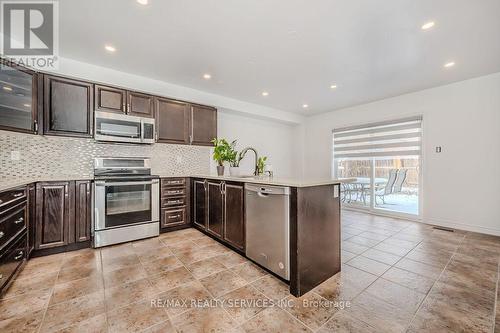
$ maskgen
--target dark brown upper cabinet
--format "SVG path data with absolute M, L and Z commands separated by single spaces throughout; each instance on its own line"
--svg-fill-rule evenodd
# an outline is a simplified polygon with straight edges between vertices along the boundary
M 70 79 L 54 76 L 44 75 L 44 134 L 83 137 L 92 137 L 93 133 L 93 84 L 88 82 Z
M 212 146 L 211 140 L 217 137 L 217 109 L 212 107 L 207 106 L 195 105 L 191 105 L 191 144 L 196 145 Z
M 38 73 L 22 67 L 9 64 L 6 60 L 0 59 L 0 129 L 34 134 L 38 132 L 37 104 L 38 102 Z
M 154 118 L 154 98 L 153 96 L 136 92 L 128 91 L 127 94 L 127 113 L 134 116 L 147 117 Z
M 155 98 L 156 104 L 156 118 L 157 142 L 171 143 L 190 144 L 190 105 L 187 103 L 158 97 Z
M 127 109 L 127 91 L 125 90 L 107 86 L 95 85 L 95 111 L 103 111 L 110 112 L 125 113 Z
M 70 225 L 71 217 L 74 207 L 70 207 L 72 200 L 73 191 L 70 192 L 71 188 L 71 182 L 66 181 L 64 182 L 42 182 L 36 184 L 36 214 L 35 237 L 35 250 L 64 246 L 70 242 Z

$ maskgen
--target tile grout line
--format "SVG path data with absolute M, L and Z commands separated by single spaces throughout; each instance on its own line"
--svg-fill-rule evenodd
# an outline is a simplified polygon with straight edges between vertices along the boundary
M 437 279 L 436 279 L 431 287 L 425 296 L 420 303 L 413 315 L 411 319 L 406 326 L 405 331 L 406 332 L 407 332 L 418 313 L 422 307 L 422 306 L 429 296 L 433 290 L 437 282 L 439 281 L 446 270 L 448 266 L 453 259 L 457 252 L 460 247 L 465 239 L 465 233 L 459 244 L 456 248 L 444 267 L 441 272 Z

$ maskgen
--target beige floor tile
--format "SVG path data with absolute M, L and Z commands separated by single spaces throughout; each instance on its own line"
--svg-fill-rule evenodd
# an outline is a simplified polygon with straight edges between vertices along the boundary
M 320 328 L 319 333 L 379 333 L 378 330 L 363 322 L 351 316 L 345 311 L 339 311 L 324 325 Z
M 173 252 L 166 246 L 153 250 L 137 251 L 136 254 L 141 262 L 144 263 L 161 259 L 166 257 L 173 256 Z
M 382 242 L 375 246 L 374 249 L 400 256 L 405 256 L 409 251 L 410 253 L 411 249 L 400 248 L 400 247 Z
M 272 275 L 268 275 L 254 281 L 251 285 L 263 294 L 268 298 L 274 301 L 278 301 L 290 296 L 289 285 L 285 283 Z
M 413 316 L 413 314 L 399 308 L 370 295 L 366 292 L 362 292 L 359 296 L 352 300 L 350 307 L 344 310 L 351 316 L 366 323 L 381 332 L 391 332 L 398 333 L 403 332 Z
M 65 328 L 61 330 L 57 331 L 57 333 L 79 333 L 83 332 L 94 333 L 107 333 L 107 320 L 104 314 L 99 315 L 95 316 Z
M 52 288 L 45 289 L 26 293 L 16 297 L 5 299 L 0 300 L 0 320 L 2 320 L 18 316 L 21 316 L 27 313 L 34 312 L 42 309 L 46 307 L 49 301 L 50 297 L 52 293 Z
M 113 257 L 109 259 L 103 259 L 103 272 L 105 273 L 119 269 L 131 266 L 140 265 L 140 261 L 135 253 L 133 254 L 116 257 Z
M 55 285 L 52 296 L 50 300 L 50 305 L 51 305 L 67 301 L 71 299 L 94 293 L 103 290 L 104 287 L 101 276 L 95 277 L 90 277 Z
M 184 267 L 180 267 L 159 274 L 149 278 L 152 284 L 158 292 L 163 292 L 174 288 L 181 285 L 191 282 L 195 280 L 191 273 Z
M 353 258 L 357 256 L 357 254 L 342 250 L 341 251 L 341 262 L 344 263 L 345 263 Z
M 231 291 L 241 287 L 247 284 L 245 280 L 230 270 L 226 270 L 212 275 L 199 280 L 208 290 L 214 297 L 218 297 L 223 295 Z
M 382 278 L 379 278 L 364 291 L 376 297 L 401 309 L 412 313 L 416 311 L 418 307 L 426 295 L 400 285 Z
M 178 315 L 194 307 L 201 307 L 206 306 L 205 302 L 209 302 L 213 301 L 213 298 L 203 285 L 197 281 L 193 281 L 160 294 L 158 298 L 162 302 L 157 306 L 163 306 L 168 314 L 170 318 Z
M 116 332 L 120 333 L 125 332 L 137 332 L 151 327 L 154 325 L 168 320 L 167 314 L 163 308 L 151 306 L 151 300 L 143 301 L 135 303 L 129 304 L 124 307 L 119 308 L 113 311 L 109 312 L 107 316 L 108 320 L 108 331 L 111 333 Z
M 324 324 L 340 309 L 336 307 L 334 302 L 331 302 L 312 292 L 310 292 L 298 298 L 291 296 L 285 300 L 282 305 L 282 308 L 291 314 L 301 322 L 305 324 L 308 327 L 315 331 L 321 327 Z
M 166 320 L 166 321 L 156 324 L 149 328 L 143 331 L 140 332 L 142 333 L 178 333 L 174 326 L 173 326 L 169 320 Z
M 210 258 L 215 256 L 218 254 L 208 251 L 204 251 L 197 247 L 190 250 L 185 251 L 177 253 L 176 254 L 177 258 L 182 261 L 185 265 L 188 265 L 201 260 Z
M 370 259 L 363 256 L 359 256 L 352 259 L 346 263 L 346 264 L 351 266 L 379 276 L 381 275 L 391 267 L 391 266 L 388 265 L 381 262 Z
M 101 257 L 103 261 L 106 260 L 119 257 L 126 256 L 134 254 L 133 248 L 131 243 L 123 243 L 125 244 L 120 244 L 111 246 L 107 246 L 100 249 Z
M 218 307 L 207 307 L 205 308 L 195 308 L 187 311 L 171 319 L 172 324 L 176 327 L 179 332 L 187 333 L 204 332 L 231 332 L 238 324 L 222 309 Z
M 263 277 L 268 274 L 267 272 L 255 264 L 254 264 L 250 262 L 246 262 L 232 267 L 231 270 L 235 273 L 237 274 L 249 283 L 254 281 L 259 278 Z
M 298 333 L 313 332 L 287 312 L 276 307 L 271 307 L 261 312 L 241 326 L 244 331 L 248 333 L 274 333 L 278 332 L 287 333 Z
M 433 266 L 429 265 L 419 262 L 404 258 L 394 265 L 399 268 L 404 269 L 423 276 L 433 280 L 437 279 L 440 275 L 443 269 Z
M 17 278 L 12 284 L 2 298 L 8 298 L 15 297 L 31 292 L 49 288 L 54 286 L 57 278 L 58 272 L 51 272 L 44 274 L 38 274 L 27 278 L 25 274 L 23 278 Z
M 240 255 L 234 252 L 229 252 L 229 253 L 221 255 L 216 256 L 215 259 L 222 263 L 225 267 L 230 268 L 242 263 L 249 262 L 247 259 Z
M 242 323 L 251 318 L 266 308 L 272 305 L 271 301 L 256 289 L 250 285 L 245 286 L 228 293 L 219 298 L 221 300 L 223 308 L 238 322 Z
M 186 267 L 191 271 L 195 278 L 200 279 L 212 274 L 225 270 L 226 268 L 225 266 L 214 258 L 208 258 L 191 264 Z
M 100 264 L 98 267 L 88 266 L 83 266 L 69 267 L 60 271 L 57 277 L 57 283 L 59 284 L 68 282 L 84 278 L 97 277 L 102 274 L 102 270 Z
M 109 288 L 117 286 L 121 284 L 128 283 L 145 278 L 147 277 L 147 273 L 143 266 L 139 264 L 140 265 L 135 265 L 122 268 L 112 271 L 108 272 L 103 275 L 105 288 Z
M 377 276 L 363 271 L 356 268 L 345 265 L 343 266 L 341 271 L 315 288 L 314 291 L 326 299 L 333 301 L 348 301 L 353 299 L 377 279 Z
M 34 312 L 28 312 L 22 315 L 3 320 L 0 320 L 0 332 L 5 333 L 33 333 L 37 332 L 39 328 L 42 321 L 45 310 L 46 309 L 42 309 Z
M 89 268 L 100 269 L 101 265 L 101 260 L 100 256 L 99 251 L 95 250 L 93 251 L 86 251 L 70 255 L 68 255 L 65 257 L 61 267 L 62 270 L 66 270 L 72 268 L 82 268 L 84 267 Z
M 380 243 L 380 242 L 381 241 L 363 237 L 360 235 L 349 238 L 349 242 L 355 243 L 360 245 L 368 247 L 372 247 Z
M 103 314 L 105 310 L 104 301 L 104 297 L 103 290 L 95 293 L 72 299 L 68 301 L 50 306 L 48 308 L 45 315 L 40 332 L 53 332 L 73 325 L 77 325 L 82 322 L 93 317 Z
M 378 261 L 391 266 L 393 265 L 402 258 L 402 257 L 389 253 L 381 251 L 374 249 L 370 249 L 365 252 L 361 255 L 363 256 L 373 260 Z
M 106 311 L 112 311 L 117 308 L 125 306 L 131 303 L 137 302 L 143 300 L 149 300 L 154 298 L 158 293 L 157 291 L 147 279 L 143 279 L 124 284 L 119 285 L 113 288 L 105 289 L 105 293 Z
M 360 244 L 353 243 L 347 240 L 342 242 L 341 247 L 342 250 L 357 254 L 360 254 L 364 252 L 369 249 L 369 247 L 362 245 L 358 245 Z
M 175 254 L 179 254 L 177 253 L 198 249 L 199 247 L 193 241 L 189 240 L 184 240 L 186 241 L 178 242 L 173 244 L 168 246 L 168 248 Z
M 424 294 L 427 294 L 430 289 L 434 283 L 434 280 L 425 277 L 409 271 L 397 268 L 398 267 L 393 267 L 387 271 L 382 277 L 387 280 L 397 283 L 408 288 Z
M 182 262 L 181 262 L 174 256 L 171 256 L 152 261 L 142 263 L 142 264 L 146 271 L 149 276 L 152 276 L 183 266 Z

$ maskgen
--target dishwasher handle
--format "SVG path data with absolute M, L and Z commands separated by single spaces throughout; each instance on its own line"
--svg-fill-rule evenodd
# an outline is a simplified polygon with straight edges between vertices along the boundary
M 272 186 L 268 185 L 254 184 L 245 184 L 245 190 L 258 193 L 258 195 L 262 197 L 270 195 L 290 195 L 290 187 Z

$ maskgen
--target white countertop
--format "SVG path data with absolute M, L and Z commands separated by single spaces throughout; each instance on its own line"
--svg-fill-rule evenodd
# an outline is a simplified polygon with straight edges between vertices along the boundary
M 334 179 L 305 179 L 291 178 L 271 177 L 265 176 L 239 177 L 227 176 L 207 175 L 200 174 L 198 175 L 191 175 L 191 177 L 198 178 L 203 178 L 221 180 L 250 183 L 282 186 L 299 187 L 308 187 L 325 185 L 338 184 L 345 182 L 350 182 L 356 179 L 350 179 L 352 178 Z

